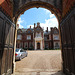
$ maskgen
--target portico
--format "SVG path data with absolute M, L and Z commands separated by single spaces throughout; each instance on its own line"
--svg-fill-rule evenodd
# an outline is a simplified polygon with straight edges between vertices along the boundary
M 35 50 L 41 49 L 41 50 L 45 49 L 43 48 L 43 44 L 42 44 L 44 39 L 41 37 L 36 37 L 35 40 Z

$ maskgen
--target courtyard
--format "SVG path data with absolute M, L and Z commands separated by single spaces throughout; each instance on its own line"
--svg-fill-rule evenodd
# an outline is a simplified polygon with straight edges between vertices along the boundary
M 28 51 L 28 56 L 24 58 L 20 61 L 16 61 L 15 75 L 64 75 L 62 72 L 62 63 L 61 50 L 40 50 L 42 51 L 38 50 L 34 50 L 36 51 Z

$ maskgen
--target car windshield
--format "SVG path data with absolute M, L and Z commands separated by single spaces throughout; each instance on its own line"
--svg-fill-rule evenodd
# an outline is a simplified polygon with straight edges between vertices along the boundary
M 16 49 L 16 52 L 20 51 L 18 50 L 20 49 Z

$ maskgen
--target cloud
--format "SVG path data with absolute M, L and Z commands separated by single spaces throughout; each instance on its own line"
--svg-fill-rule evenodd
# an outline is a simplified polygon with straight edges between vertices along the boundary
M 47 28 L 47 26 L 49 31 L 51 27 L 57 27 L 58 29 L 58 24 L 56 18 L 52 18 L 52 19 L 45 20 L 45 23 L 40 23 L 41 27 L 44 27 L 44 32 Z
M 50 18 L 52 18 L 56 16 L 54 14 L 50 14 Z
M 45 19 L 45 23 L 40 23 L 40 25 L 43 29 L 44 27 L 44 32 L 47 28 L 47 26 L 49 31 L 51 27 L 57 27 L 58 29 L 58 23 L 57 18 L 53 15 L 55 14 L 50 14 L 50 18 L 49 19 Z M 34 27 L 34 25 L 28 25 L 27 27 L 29 28 L 31 26 L 32 29 Z
M 17 23 L 18 25 L 19 23 L 19 28 L 25 28 L 20 24 L 24 22 L 24 19 L 23 21 L 20 17 Z
M 51 14 L 51 12 L 47 9 L 43 9 L 46 13 L 47 14 Z
M 58 23 L 57 19 L 54 14 L 52 14 L 49 10 L 45 9 L 44 10 L 46 13 L 46 15 L 49 15 L 49 19 L 45 19 L 45 23 L 40 23 L 41 27 L 44 27 L 44 32 L 47 28 L 47 26 L 50 31 L 50 27 L 57 27 L 58 29 Z
M 58 23 L 57 19 L 54 14 L 52 14 L 49 10 L 45 9 L 43 9 L 45 12 L 48 17 L 49 15 L 49 19 L 45 19 L 44 23 L 40 23 L 40 25 L 43 29 L 44 27 L 44 32 L 47 28 L 47 26 L 50 31 L 50 27 L 57 27 L 58 29 Z M 27 25 L 27 28 L 31 28 L 29 27 L 31 26 L 32 29 L 34 26 L 34 25 L 29 24 L 31 25 Z

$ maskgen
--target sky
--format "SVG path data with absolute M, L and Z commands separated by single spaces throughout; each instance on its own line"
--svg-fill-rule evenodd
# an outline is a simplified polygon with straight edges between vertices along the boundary
M 47 26 L 50 31 L 50 27 L 57 27 L 58 29 L 58 23 L 57 19 L 54 14 L 50 14 L 52 13 L 48 10 L 44 8 L 32 8 L 28 10 L 24 12 L 25 13 L 21 15 L 18 20 L 17 24 L 19 24 L 19 28 L 25 28 L 25 29 L 30 27 L 30 25 L 32 29 L 34 27 L 34 23 L 36 23 L 37 26 L 37 22 L 40 22 L 40 26 L 45 29 L 44 30 L 44 32 L 47 28 Z

